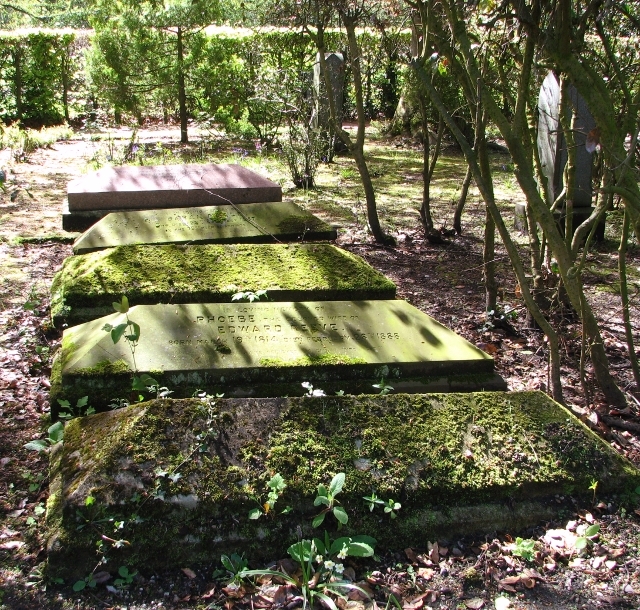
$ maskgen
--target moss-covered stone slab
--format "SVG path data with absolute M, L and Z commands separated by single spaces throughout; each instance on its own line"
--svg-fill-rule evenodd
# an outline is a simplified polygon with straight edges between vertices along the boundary
M 75 325 L 113 312 L 111 304 L 125 294 L 132 304 L 228 302 L 238 292 L 266 290 L 271 301 L 342 299 L 387 299 L 395 297 L 395 285 L 358 256 L 327 244 L 226 244 L 210 245 L 124 246 L 66 258 L 61 270 L 54 278 L 51 291 L 51 310 L 54 326 Z
M 110 333 L 104 331 L 105 323 L 114 327 L 126 321 L 124 314 L 115 314 L 65 330 L 52 378 L 52 406 L 54 415 L 57 398 L 72 400 L 88 395 L 93 406 L 103 406 L 111 399 L 128 395 L 133 373 L 146 373 L 180 396 L 190 396 L 197 389 L 240 396 L 252 396 L 258 385 L 271 396 L 283 395 L 283 384 L 291 386 L 284 394 L 303 393 L 302 382 L 309 382 L 321 388 L 325 382 L 342 382 L 343 390 L 351 392 L 349 381 L 363 379 L 375 384 L 382 379 L 392 385 L 398 380 L 427 376 L 453 375 L 493 380 L 493 358 L 406 302 L 380 300 L 376 301 L 323 301 L 274 303 L 142 305 L 131 308 L 127 317 L 141 327 L 141 333 L 133 355 L 130 344 L 123 338 L 115 345 Z
M 593 479 L 601 492 L 632 490 L 640 481 L 638 471 L 562 407 L 540 392 L 524 392 L 267 399 L 158 400 L 71 421 L 66 425 L 64 443 L 51 454 L 50 495 L 46 517 L 50 574 L 74 581 L 92 571 L 97 561 L 96 544 L 101 538 L 108 561 L 104 569 L 115 570 L 122 565 L 142 571 L 217 561 L 222 553 L 243 552 L 253 561 L 280 558 L 301 529 L 304 536 L 322 536 L 325 527 L 334 538 L 336 523 L 330 515 L 320 529 L 311 529 L 311 518 L 319 512 L 313 501 L 318 483 L 328 484 L 335 473 L 346 472 L 346 484 L 338 498 L 350 518 L 339 535 L 367 534 L 378 539 L 378 549 L 426 545 L 426 541 L 469 533 L 522 528 L 552 517 L 560 509 L 556 494 L 588 494 Z M 271 513 L 250 521 L 248 512 L 266 501 L 266 481 L 276 473 L 280 473 L 288 485 Z M 362 497 L 372 494 L 402 503 L 397 519 L 391 520 L 379 508 L 371 512 Z M 287 505 L 293 507 L 289 515 L 280 514 Z
M 74 254 L 82 254 L 116 246 L 140 244 L 262 243 L 331 240 L 337 238 L 336 230 L 325 222 L 291 202 L 273 202 L 269 203 L 251 203 L 240 206 L 225 205 L 204 207 L 116 212 L 110 213 L 95 224 L 76 240 L 73 246 Z

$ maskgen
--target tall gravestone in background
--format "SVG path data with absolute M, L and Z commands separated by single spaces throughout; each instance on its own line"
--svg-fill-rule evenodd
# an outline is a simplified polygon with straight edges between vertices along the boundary
M 559 114 L 561 93 L 560 86 L 553 72 L 549 72 L 541 87 L 538 104 L 539 114 L 537 143 L 543 172 L 547 180 L 547 202 L 552 204 L 564 188 L 564 170 L 568 157 L 567 144 L 560 125 Z M 570 104 L 576 114 L 574 137 L 576 147 L 574 208 L 587 208 L 591 206 L 592 198 L 591 176 L 592 172 L 592 153 L 588 152 L 585 145 L 588 133 L 596 127 L 595 122 L 583 98 L 578 93 L 572 84 L 569 88 Z
M 560 122 L 561 87 L 555 75 L 551 70 L 541 85 L 538 104 L 539 117 L 538 122 L 537 144 L 542 171 L 546 179 L 545 196 L 548 205 L 552 205 L 564 188 L 564 172 L 568 157 L 567 143 Z M 592 153 L 587 150 L 586 143 L 589 132 L 597 126 L 585 102 L 573 85 L 569 85 L 570 111 L 576 114 L 573 136 L 576 148 L 574 192 L 573 199 L 574 228 L 588 218 L 592 211 L 592 170 L 593 160 Z M 524 204 L 516 204 L 516 228 L 522 229 L 526 228 Z M 596 237 L 603 238 L 604 222 L 597 229 Z M 559 220 L 564 229 L 564 212 Z
M 325 84 L 320 61 L 319 53 L 314 66 L 313 81 L 315 103 L 314 108 L 313 127 L 321 131 L 323 143 L 323 154 L 328 160 L 332 159 L 334 153 L 344 149 L 344 145 L 330 125 L 330 110 L 329 99 Z M 343 54 L 334 52 L 325 54 L 325 61 L 331 85 L 333 100 L 337 114 L 336 118 L 337 126 L 342 128 L 345 71 Z

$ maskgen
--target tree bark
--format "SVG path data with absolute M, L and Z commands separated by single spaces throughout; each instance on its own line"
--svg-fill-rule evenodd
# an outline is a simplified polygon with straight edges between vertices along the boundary
M 365 196 L 368 224 L 376 242 L 386 245 L 395 245 L 395 239 L 383 232 L 379 220 L 374 190 L 364 153 L 364 147 L 366 120 L 363 98 L 363 88 L 360 64 L 360 54 L 357 42 L 355 30 L 356 24 L 355 19 L 343 11 L 339 11 L 344 26 L 347 34 L 356 102 L 357 128 L 355 141 L 353 141 L 347 132 L 339 127 L 336 120 L 337 114 L 332 97 L 332 90 L 324 56 L 324 48 L 319 49 L 320 60 L 329 99 L 331 120 L 334 130 L 345 144 L 355 160 L 360 176 Z
M 186 99 L 184 60 L 183 31 L 181 27 L 177 27 L 177 48 L 178 70 L 178 94 L 179 108 L 181 143 L 188 143 L 188 119 Z

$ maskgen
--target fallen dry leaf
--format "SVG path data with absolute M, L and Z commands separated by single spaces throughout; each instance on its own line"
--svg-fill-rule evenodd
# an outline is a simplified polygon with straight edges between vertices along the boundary
M 201 596 L 201 599 L 206 600 L 210 599 L 211 598 L 215 595 L 216 588 L 214 587 L 212 588 Z
M 182 568 L 182 572 L 190 579 L 195 579 L 197 575 L 196 574 L 194 571 L 189 568 Z
M 469 599 L 464 601 L 465 606 L 469 609 L 472 610 L 478 610 L 484 607 L 485 602 L 483 599 L 479 598 L 475 598 Z
M 358 589 L 351 589 L 348 595 L 348 599 L 354 601 L 365 601 L 373 599 L 374 595 L 374 591 L 368 583 L 363 581 L 355 583 Z
M 221 590 L 231 599 L 240 599 L 244 597 L 246 592 L 244 587 L 234 584 L 230 584 Z
M 428 552 L 429 558 L 434 564 L 438 564 L 440 560 L 439 553 L 439 547 L 437 542 L 432 543 L 428 543 Z
M 13 541 L 8 541 L 1 544 L 0 545 L 0 549 L 5 550 L 12 550 L 20 548 L 25 544 L 24 542 L 15 540 L 11 540 Z

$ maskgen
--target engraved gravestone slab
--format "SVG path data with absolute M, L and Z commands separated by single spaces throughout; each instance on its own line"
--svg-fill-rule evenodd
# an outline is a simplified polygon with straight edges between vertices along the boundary
M 394 380 L 427 375 L 493 375 L 493 358 L 403 300 L 200 304 L 135 306 L 129 310 L 129 319 L 141 326 L 141 336 L 135 350 L 135 365 L 129 345 L 124 339 L 115 345 L 103 328 L 106 323 L 116 325 L 124 322 L 124 314 L 115 314 L 65 330 L 53 384 L 61 389 L 61 396 L 54 391 L 54 397 L 74 397 L 79 391 L 92 396 L 113 397 L 119 373 L 130 383 L 131 372 L 148 373 L 178 395 L 191 395 L 195 389 L 214 388 L 229 395 L 251 395 L 255 384 L 293 383 L 299 393 L 301 382 L 319 383 L 329 380 L 372 379 L 378 381 L 383 377 L 393 384 Z
M 239 204 L 261 202 L 282 201 L 282 191 L 279 185 L 240 165 L 210 164 L 192 164 L 188 165 L 138 166 L 106 167 L 71 181 L 68 185 L 67 196 L 69 211 L 175 208 L 233 203 Z
M 236 207 L 231 205 L 137 211 L 112 212 L 96 223 L 77 239 L 73 247 L 74 254 L 82 254 L 110 247 L 137 244 L 267 243 L 276 241 L 321 240 L 332 240 L 337 238 L 336 230 L 325 222 L 291 202 L 271 202 L 267 203 L 251 203 Z
M 259 244 L 124 246 L 68 257 L 52 282 L 51 293 L 51 314 L 55 327 L 85 322 L 113 312 L 112 302 L 119 301 L 123 294 L 136 304 L 230 302 L 235 293 L 266 291 L 270 301 L 384 299 L 394 298 L 396 289 L 393 283 L 358 256 L 326 243 L 309 244 Z

